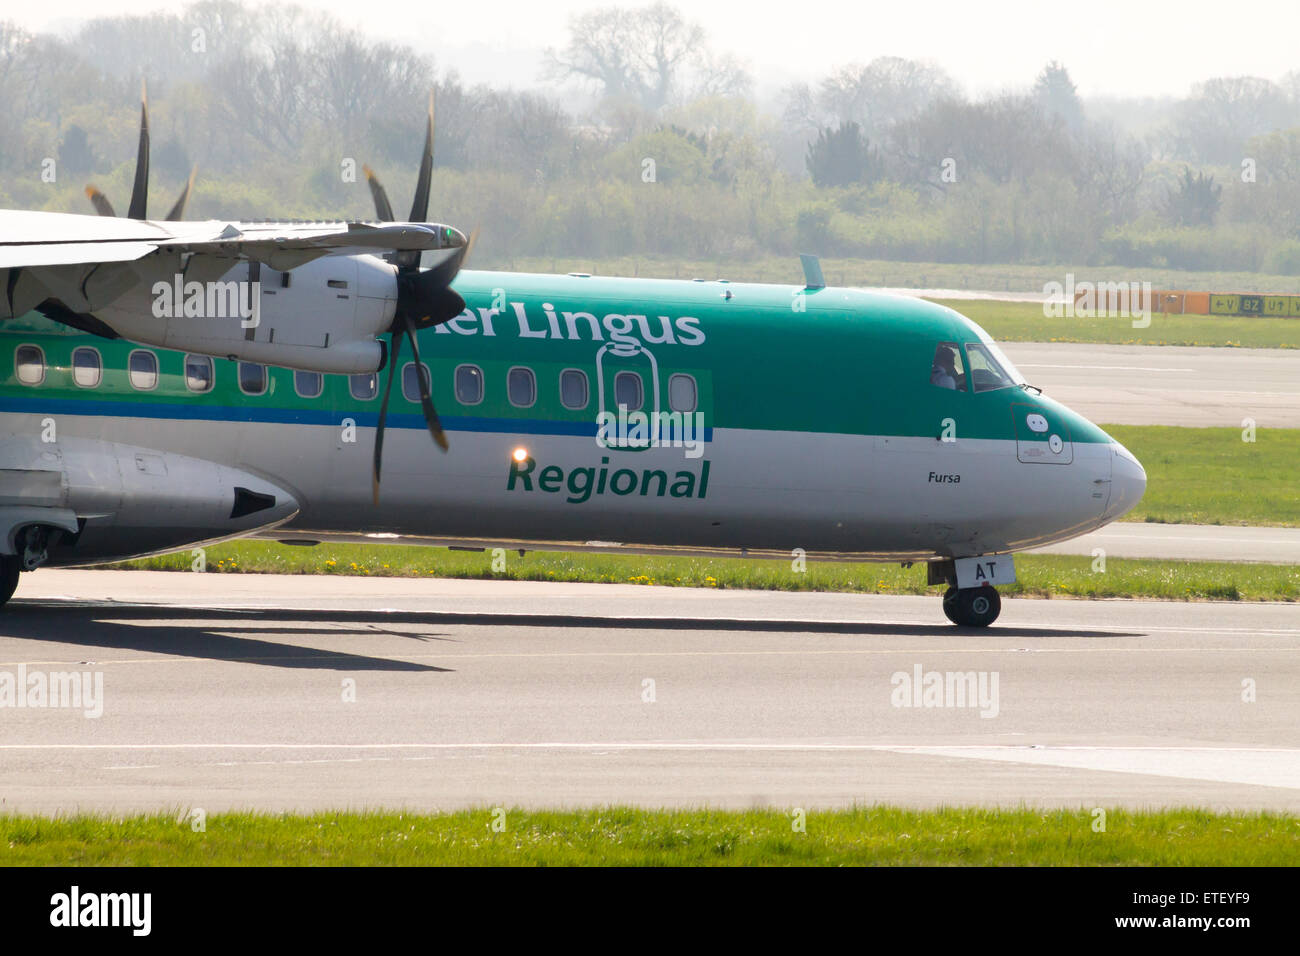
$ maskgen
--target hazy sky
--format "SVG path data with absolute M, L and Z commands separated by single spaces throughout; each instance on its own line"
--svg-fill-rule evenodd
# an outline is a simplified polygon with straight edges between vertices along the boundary
M 918 0 L 883 4 L 851 0 L 801 0 L 797 3 L 757 3 L 752 0 L 690 0 L 676 5 L 706 28 L 715 49 L 733 52 L 748 63 L 764 96 L 792 79 L 816 79 L 834 67 L 885 55 L 934 60 L 974 94 L 1029 84 L 1045 62 L 1057 58 L 1068 67 L 1083 96 L 1184 94 L 1193 82 L 1217 75 L 1253 74 L 1275 79 L 1299 67 L 1290 38 L 1300 29 L 1300 4 L 1295 0 L 1255 0 L 1211 9 L 1171 0 L 1078 0 L 1070 4 L 1041 0 Z M 378 38 L 398 40 L 433 53 L 441 67 L 454 67 L 466 81 L 521 86 L 536 84 L 541 48 L 563 45 L 569 14 L 614 4 L 597 0 L 460 0 L 301 0 L 300 6 L 324 10 Z M 163 0 L 61 0 L 20 6 L 6 0 L 0 18 L 13 18 L 30 28 L 49 29 L 90 16 L 184 8 L 185 3 Z

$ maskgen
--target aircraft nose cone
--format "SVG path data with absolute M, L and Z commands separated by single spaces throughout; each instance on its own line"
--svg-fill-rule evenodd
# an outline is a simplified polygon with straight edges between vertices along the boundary
M 1104 522 L 1116 520 L 1133 509 L 1144 495 L 1147 480 L 1145 470 L 1135 456 L 1119 443 L 1113 443 L 1112 448 L 1112 475 L 1109 501 L 1103 517 Z

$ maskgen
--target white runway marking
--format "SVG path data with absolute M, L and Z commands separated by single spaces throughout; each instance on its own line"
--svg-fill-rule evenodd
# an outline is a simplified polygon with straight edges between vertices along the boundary
M 1115 772 L 1293 789 L 1300 789 L 1300 751 L 1238 748 L 1105 748 L 1049 747 L 1035 748 L 970 746 L 966 747 L 921 747 L 914 750 L 898 748 L 898 752 L 917 752 L 931 755 L 1097 771 Z
M 882 752 L 906 755 L 970 759 L 1101 772 L 1113 772 L 1291 789 L 1300 789 L 1300 750 L 1261 748 L 1235 748 L 1091 747 L 1014 745 L 984 746 L 882 745 L 818 743 L 642 742 L 563 742 L 345 745 L 345 749 L 430 749 L 442 752 L 518 750 L 584 752 L 596 756 L 626 751 L 799 752 Z M 256 763 L 316 763 L 355 762 L 364 758 L 355 757 L 307 761 L 260 761 Z M 331 749 L 334 745 L 304 745 L 309 748 Z M 303 745 L 279 745 L 278 749 L 295 749 Z
M 0 745 L 3 750 L 44 749 L 79 750 L 180 750 L 363 751 L 435 751 L 441 754 L 480 751 L 555 751 L 587 753 L 596 756 L 624 751 L 789 752 L 881 752 L 905 755 L 969 759 L 1102 772 L 1113 772 L 1293 789 L 1300 789 L 1300 749 L 1219 747 L 1105 747 L 1014 745 L 921 745 L 778 742 L 638 741 L 576 742 L 551 741 L 547 742 L 379 743 L 368 744 L 290 743 L 73 744 L 45 745 Z M 307 763 L 338 763 L 397 758 L 338 757 L 325 759 L 218 761 L 216 766 L 277 765 Z M 153 769 L 118 766 L 105 769 Z
M 1199 370 L 1191 368 L 1145 367 L 1109 365 L 1084 365 L 1025 363 L 1018 363 L 1018 368 L 1047 368 L 1101 370 L 1116 370 L 1154 372 L 1195 372 Z

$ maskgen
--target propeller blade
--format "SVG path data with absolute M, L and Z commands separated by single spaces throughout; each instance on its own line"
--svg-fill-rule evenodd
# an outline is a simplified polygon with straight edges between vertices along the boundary
M 149 133 L 146 90 L 142 80 L 141 125 L 134 182 L 128 214 L 128 218 L 143 220 L 147 218 L 147 199 L 149 168 Z
M 461 260 L 461 267 L 469 260 L 479 235 L 480 226 L 476 225 L 467 240 Z
M 408 221 L 418 223 L 427 222 L 433 155 L 434 127 L 434 97 L 432 89 L 429 95 L 426 136 L 419 173 L 417 179 L 417 185 Z
M 364 165 L 363 170 L 371 192 L 379 221 L 388 222 L 395 221 L 391 206 L 385 190 L 372 169 L 368 165 Z
M 422 371 L 417 372 L 422 410 L 431 435 L 441 450 L 446 452 L 450 446 L 441 425 L 429 391 L 429 383 Z M 410 339 L 415 363 L 418 370 L 423 368 L 418 345 L 415 328 L 409 316 L 404 315 L 403 319 L 407 333 Z
M 166 217 L 166 221 L 178 221 L 182 219 L 184 214 L 185 209 L 192 191 L 197 171 L 197 165 L 192 169 L 188 180 L 184 190 Z
M 379 413 L 374 443 L 372 471 L 372 485 L 373 503 L 378 506 L 382 459 L 382 453 L 387 414 L 393 381 L 398 367 L 402 340 L 405 330 L 400 326 L 395 325 L 392 335 L 392 345 L 389 357 L 389 365 L 384 394 Z
M 98 214 L 101 216 L 116 217 L 116 213 L 108 199 L 105 196 L 98 188 L 92 185 L 85 186 L 85 193 L 92 203 Z

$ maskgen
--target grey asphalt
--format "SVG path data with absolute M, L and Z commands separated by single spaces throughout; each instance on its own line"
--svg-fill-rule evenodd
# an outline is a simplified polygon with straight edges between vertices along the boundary
M 1280 349 L 1252 349 L 1003 342 L 1001 346 L 1029 382 L 1096 423 L 1139 425 L 1157 424 L 1196 427 L 1243 427 L 1243 419 L 1252 419 L 1258 428 L 1300 428 L 1300 351 Z
M 983 633 L 948 626 L 935 599 L 511 582 L 42 570 L 29 575 L 0 619 L 0 676 L 74 670 L 103 674 L 103 715 L 95 719 L 73 708 L 0 707 L 0 810 L 30 812 L 267 809 L 635 805 L 804 808 L 876 803 L 1086 807 L 1192 805 L 1300 810 L 1300 615 L 1297 605 L 1006 600 L 999 625 Z M 973 707 L 956 698 L 930 708 L 903 688 L 919 672 L 983 676 L 986 696 Z
M 1154 558 L 1287 564 L 1300 564 L 1300 528 L 1192 525 L 1128 522 L 1115 522 L 1098 531 L 1030 552 L 1090 556 L 1101 548 L 1107 557 L 1128 558 Z

